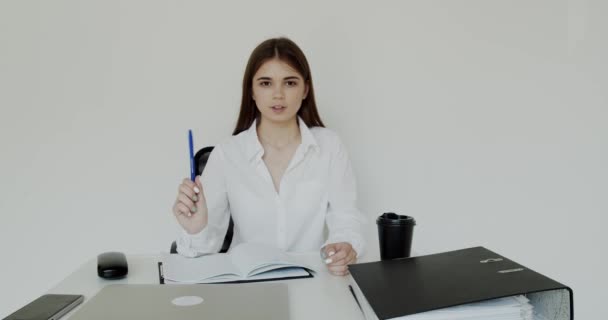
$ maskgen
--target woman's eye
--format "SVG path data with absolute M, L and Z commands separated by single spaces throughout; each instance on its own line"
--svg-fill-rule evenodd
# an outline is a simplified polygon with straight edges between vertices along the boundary
M 287 85 L 290 86 L 296 86 L 297 84 L 297 82 L 295 81 L 287 81 Z
M 264 87 L 270 86 L 270 82 L 268 81 L 263 81 L 259 83 L 261 84 L 260 85 Z

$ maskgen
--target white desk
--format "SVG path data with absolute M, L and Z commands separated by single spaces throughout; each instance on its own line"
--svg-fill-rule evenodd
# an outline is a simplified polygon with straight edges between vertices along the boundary
M 321 261 L 318 253 L 302 255 L 306 262 L 317 271 L 314 278 L 298 279 L 280 281 L 288 285 L 291 320 L 308 319 L 330 319 L 334 320 L 345 319 L 353 320 L 364 319 L 348 287 L 350 276 L 342 277 L 330 275 Z M 159 260 L 159 255 L 129 255 L 127 258 L 129 269 L 128 277 L 120 280 L 105 280 L 97 276 L 97 262 L 96 257 L 88 261 L 55 287 L 51 289 L 48 293 L 81 294 L 85 295 L 85 303 L 107 284 L 159 284 L 157 264 Z M 65 317 L 67 319 L 77 308 Z

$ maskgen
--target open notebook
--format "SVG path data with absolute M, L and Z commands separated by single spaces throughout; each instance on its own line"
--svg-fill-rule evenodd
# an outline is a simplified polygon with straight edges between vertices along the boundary
M 312 277 L 314 272 L 312 268 L 298 261 L 278 248 L 259 244 L 241 243 L 233 248 L 227 253 L 221 253 L 201 256 L 196 258 L 189 258 L 176 254 L 163 254 L 161 266 L 161 283 L 204 283 L 244 282 Z

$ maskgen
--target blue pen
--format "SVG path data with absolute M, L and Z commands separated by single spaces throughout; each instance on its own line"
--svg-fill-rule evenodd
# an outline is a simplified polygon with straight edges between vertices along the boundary
M 194 168 L 194 150 L 193 143 L 192 130 L 189 130 L 189 145 L 190 165 L 190 169 L 191 181 L 195 181 L 196 174 Z

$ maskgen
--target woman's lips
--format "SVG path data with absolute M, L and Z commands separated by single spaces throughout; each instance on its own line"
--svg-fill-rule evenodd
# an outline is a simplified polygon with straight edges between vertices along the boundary
M 271 108 L 275 113 L 279 113 L 283 112 L 286 108 L 287 107 L 278 105 L 276 106 L 272 106 Z

